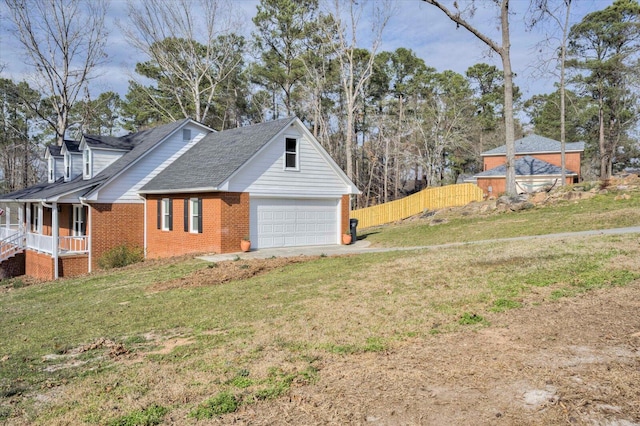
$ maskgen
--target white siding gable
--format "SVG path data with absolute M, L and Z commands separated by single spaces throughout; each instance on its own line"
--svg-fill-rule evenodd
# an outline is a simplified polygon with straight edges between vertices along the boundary
M 74 153 L 70 155 L 71 159 L 71 179 L 72 179 L 80 175 L 82 175 L 83 161 L 81 153 Z
M 101 188 L 98 193 L 92 196 L 91 200 L 106 203 L 141 203 L 142 199 L 136 192 L 143 186 L 208 133 L 204 128 L 188 123 L 180 128 L 166 139 L 154 147 L 148 154 L 141 158 L 118 176 Z M 191 129 L 191 140 L 183 142 L 183 129 Z
M 228 184 L 224 189 L 233 192 L 248 192 L 252 195 L 265 196 L 314 197 L 337 197 L 351 192 L 351 188 L 329 163 L 320 151 L 296 125 L 289 127 L 271 141 L 253 158 L 243 166 L 230 180 Z M 285 169 L 285 138 L 294 138 L 298 140 L 298 170 Z
M 103 170 L 125 154 L 126 152 L 122 151 L 108 150 L 92 148 L 90 151 L 91 157 L 90 162 L 92 169 L 92 176 L 96 176 Z

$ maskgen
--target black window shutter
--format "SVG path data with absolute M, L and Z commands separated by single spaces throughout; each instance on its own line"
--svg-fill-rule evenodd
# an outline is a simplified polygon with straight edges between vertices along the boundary
M 202 207 L 202 199 L 198 197 L 198 233 L 203 233 Z
M 69 235 L 73 235 L 74 225 L 74 214 L 73 216 L 74 210 L 74 206 L 70 204 L 69 226 Z
M 173 230 L 173 200 L 171 197 L 169 200 L 169 229 L 170 231 Z
M 157 202 L 157 229 L 162 229 L 162 207 L 163 201 L 162 199 L 158 199 Z
M 184 232 L 188 232 L 189 230 L 189 199 L 184 199 Z

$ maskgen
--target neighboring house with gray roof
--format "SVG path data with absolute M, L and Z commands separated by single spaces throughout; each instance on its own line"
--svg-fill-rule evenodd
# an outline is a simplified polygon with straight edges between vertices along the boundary
M 152 258 L 200 252 L 239 252 L 241 238 L 250 235 L 254 248 L 328 244 L 340 244 L 340 234 L 349 227 L 349 196 L 359 191 L 298 119 L 288 118 L 267 123 L 219 132 L 188 119 L 120 137 L 85 135 L 78 141 L 66 141 L 62 147 L 49 146 L 44 154 L 49 168 L 48 181 L 22 190 L 0 196 L 0 205 L 7 213 L 0 221 L 0 274 L 2 269 L 46 279 L 83 274 L 96 268 L 98 260 L 108 250 L 123 244 L 144 248 L 146 256 Z
M 516 175 L 516 186 L 519 193 L 529 193 L 562 184 L 561 153 L 561 142 L 537 135 L 530 135 L 515 141 Z M 483 165 L 483 172 L 475 175 L 470 181 L 475 182 L 484 192 L 486 196 L 498 196 L 506 191 L 506 146 L 504 145 L 482 153 Z M 584 149 L 584 142 L 565 143 L 565 167 L 566 185 L 579 181 L 582 156 Z

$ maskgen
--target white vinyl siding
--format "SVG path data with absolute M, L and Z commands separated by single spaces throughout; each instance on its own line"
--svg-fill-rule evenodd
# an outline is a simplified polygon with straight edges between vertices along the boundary
M 183 140 L 183 133 L 180 128 L 162 143 L 158 145 L 151 151 L 107 185 L 100 189 L 98 196 L 101 202 L 124 203 L 141 203 L 143 202 L 137 191 L 188 149 L 205 136 L 204 129 L 194 126 L 185 126 L 191 130 L 192 137 L 191 141 L 185 144 Z
M 265 198 L 251 197 L 250 216 L 251 241 L 255 248 L 284 247 L 314 245 L 327 245 L 339 243 L 339 213 L 340 199 L 300 199 L 278 198 Z
M 313 197 L 337 197 L 350 192 L 350 188 L 346 183 L 327 162 L 324 156 L 302 135 L 291 130 L 275 139 L 261 152 L 243 167 L 240 173 L 231 179 L 229 186 L 224 189 L 235 192 L 248 192 L 255 196 L 262 195 L 267 196 L 271 195 Z M 285 150 L 284 151 L 285 138 L 295 138 L 298 142 L 298 172 L 292 173 L 288 170 L 283 169 Z
M 91 160 L 92 166 L 92 175 L 95 176 L 99 174 L 103 170 L 128 152 L 124 151 L 119 151 L 96 149 L 91 149 L 92 156 Z
M 54 162 L 55 173 L 54 178 L 56 181 L 61 178 L 64 177 L 64 158 L 60 156 L 61 157 L 55 157 Z

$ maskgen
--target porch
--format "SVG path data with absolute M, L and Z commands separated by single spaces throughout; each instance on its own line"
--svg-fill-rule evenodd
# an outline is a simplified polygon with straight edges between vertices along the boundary
M 77 259 L 80 256 L 88 259 L 90 250 L 90 237 L 85 234 L 86 207 L 69 204 L 65 205 L 47 205 L 43 203 L 26 203 L 0 206 L 2 213 L 0 217 L 0 263 L 23 252 L 28 251 L 42 259 L 42 256 L 48 257 L 52 262 L 51 275 L 54 279 L 61 276 L 60 265 L 63 259 L 73 257 Z M 61 226 L 61 223 L 68 223 L 69 227 Z M 87 268 L 83 268 L 87 273 L 88 269 L 88 263 Z

